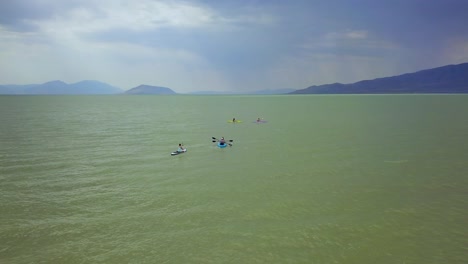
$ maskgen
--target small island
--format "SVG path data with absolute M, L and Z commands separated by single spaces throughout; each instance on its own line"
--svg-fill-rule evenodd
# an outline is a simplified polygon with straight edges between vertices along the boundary
M 169 95 L 178 94 L 169 88 L 157 86 L 144 85 L 140 85 L 136 87 L 131 89 L 124 92 L 124 94 L 139 95 L 148 95 L 152 94 L 165 95 Z

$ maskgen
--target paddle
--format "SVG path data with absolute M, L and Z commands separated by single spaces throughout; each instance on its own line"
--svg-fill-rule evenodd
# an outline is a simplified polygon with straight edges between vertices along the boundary
M 217 138 L 213 137 L 212 138 L 212 142 L 215 143 L 219 141 Z M 226 141 L 233 142 L 233 140 L 232 140 L 228 140 Z M 227 144 L 230 146 L 232 146 L 232 144 L 230 143 Z
M 213 137 L 212 138 L 212 142 L 216 142 L 219 141 L 217 138 Z M 233 142 L 233 140 L 232 140 L 228 140 L 226 141 Z

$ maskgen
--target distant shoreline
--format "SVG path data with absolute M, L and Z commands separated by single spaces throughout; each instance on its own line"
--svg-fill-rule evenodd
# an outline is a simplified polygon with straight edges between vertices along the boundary
M 143 84 L 128 90 L 123 90 L 117 87 L 98 81 L 88 80 L 70 84 L 58 80 L 40 84 L 18 85 L 0 85 L 0 95 L 123 95 L 127 94 L 136 95 L 193 95 L 197 96 L 204 95 L 218 95 L 222 96 L 239 95 L 286 95 L 309 94 L 464 94 L 468 93 L 468 62 L 456 65 L 449 65 L 396 76 L 365 80 L 348 84 L 336 83 L 310 86 L 304 89 L 275 89 L 259 90 L 248 92 L 224 91 L 220 92 L 216 91 L 206 90 L 196 91 L 188 93 L 178 93 L 167 87 L 149 85 Z

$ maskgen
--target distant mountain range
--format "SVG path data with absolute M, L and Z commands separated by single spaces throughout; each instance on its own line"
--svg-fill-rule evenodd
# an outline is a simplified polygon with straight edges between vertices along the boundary
M 115 94 L 138 95 L 171 95 L 180 94 L 167 87 L 145 85 L 143 84 L 125 91 L 121 89 L 102 82 L 88 80 L 70 84 L 58 80 L 56 81 L 52 81 L 41 84 L 15 85 L 0 85 L 0 94 L 17 95 L 76 95 L 80 94 L 83 95 L 87 94 L 91 95 L 102 94 Z M 222 94 L 228 95 L 231 94 L 283 94 L 294 91 L 294 89 L 280 89 L 278 90 L 263 90 L 246 93 L 247 92 L 225 91 L 227 92 L 207 91 L 203 91 L 188 93 L 191 94 L 209 95 Z
M 313 86 L 304 89 L 296 90 L 292 89 L 262 90 L 250 92 L 244 92 L 228 91 L 224 92 L 210 91 L 201 91 L 188 93 L 202 95 L 213 94 L 211 95 L 220 94 L 226 95 L 233 94 L 394 94 L 417 93 L 468 93 L 468 63 L 454 65 L 449 65 L 391 77 L 379 78 L 371 80 L 365 80 L 349 84 L 344 84 L 338 83 Z M 137 94 L 167 95 L 180 94 L 167 87 L 145 85 L 141 85 L 125 91 L 121 89 L 102 82 L 91 80 L 87 80 L 71 84 L 58 80 L 39 84 L 17 85 L 0 85 L 0 94 L 32 95 L 59 94 L 67 95 L 90 94 L 126 94 L 130 95 Z
M 462 64 L 445 66 L 396 76 L 356 82 L 357 83 L 345 84 L 338 83 L 313 86 L 292 92 L 289 94 L 394 94 L 417 93 L 468 93 L 468 62 Z
M 41 84 L 17 85 L 0 85 L 0 94 L 14 94 L 33 95 L 56 94 L 70 95 L 87 94 L 113 94 L 122 93 L 121 89 L 99 81 L 87 80 L 71 84 L 68 84 L 64 82 L 56 80 L 58 81 L 52 81 Z

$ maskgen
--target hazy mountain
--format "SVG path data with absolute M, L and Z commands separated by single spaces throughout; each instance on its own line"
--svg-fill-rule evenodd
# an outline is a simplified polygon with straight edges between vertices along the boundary
M 126 94 L 156 94 L 165 95 L 178 94 L 169 88 L 156 86 L 145 85 L 141 85 L 131 89 L 124 92 Z
M 69 88 L 68 84 L 62 81 L 58 80 L 54 81 L 52 81 L 37 85 L 31 87 L 27 89 L 25 89 L 25 93 L 28 94 L 69 94 L 72 92 Z
M 468 93 L 468 62 L 462 64 L 445 66 L 391 77 L 380 78 L 371 80 L 366 80 L 349 84 L 344 84 L 338 83 L 313 86 L 292 92 L 289 94 L 373 94 L 418 93 Z
M 116 94 L 121 93 L 124 91 L 121 89 L 102 82 L 89 80 L 85 80 L 69 85 L 74 89 L 80 91 L 80 93 L 93 94 Z
M 262 90 L 250 92 L 226 91 L 221 92 L 217 91 L 199 91 L 188 93 L 193 94 L 207 95 L 212 94 L 234 95 L 245 94 L 358 94 L 368 94 L 423 93 L 468 93 L 468 63 L 445 66 L 391 77 L 379 78 L 371 80 L 365 80 L 349 84 L 336 83 L 314 86 L 299 90 L 286 89 L 270 90 Z M 58 80 L 39 84 L 15 85 L 0 85 L 0 94 L 62 94 L 66 95 L 77 94 L 159 94 L 163 95 L 178 94 L 172 90 L 165 87 L 142 85 L 123 92 L 121 89 L 99 81 L 87 80 L 71 84 Z
M 249 94 L 266 94 L 264 95 L 271 94 L 286 94 L 295 91 L 295 89 L 291 89 L 285 88 L 285 89 L 267 90 L 263 90 L 255 91 Z
M 56 80 L 57 81 L 52 81 L 41 84 L 15 85 L 0 85 L 0 94 L 20 94 L 39 95 L 52 94 L 56 95 L 61 94 L 65 95 L 76 94 L 117 94 L 122 92 L 122 90 L 118 88 L 102 82 L 89 80 L 76 83 L 72 84 L 68 84 L 62 81 Z
M 248 92 L 230 91 L 199 91 L 191 92 L 188 94 L 208 95 L 240 95 L 255 94 L 259 95 L 276 94 L 284 94 L 289 93 L 295 91 L 295 89 L 278 89 L 274 90 L 260 90 Z
M 29 89 L 31 87 L 35 86 L 35 84 L 32 84 L 28 85 L 0 85 L 0 94 L 7 94 L 11 95 L 18 94 L 25 94 L 25 90 Z
M 195 92 L 190 92 L 187 94 L 200 95 L 228 95 L 237 94 L 236 92 L 228 91 L 193 91 Z

